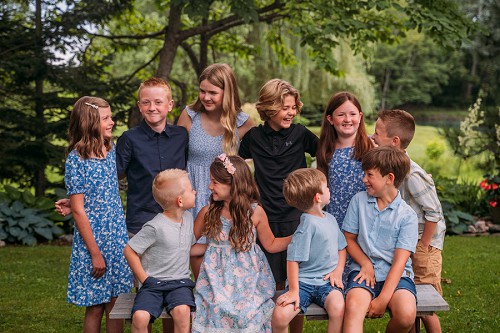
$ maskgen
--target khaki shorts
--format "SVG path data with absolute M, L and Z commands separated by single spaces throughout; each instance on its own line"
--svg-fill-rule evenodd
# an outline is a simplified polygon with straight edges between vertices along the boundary
M 430 284 L 442 295 L 441 279 L 442 263 L 442 259 L 441 250 L 431 246 L 425 248 L 419 239 L 417 244 L 416 251 L 411 257 L 414 274 L 414 280 L 415 284 Z

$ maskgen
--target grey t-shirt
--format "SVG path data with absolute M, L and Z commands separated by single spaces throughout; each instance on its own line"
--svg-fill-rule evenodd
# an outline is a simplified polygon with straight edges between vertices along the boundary
M 186 210 L 182 217 L 182 222 L 173 222 L 161 213 L 157 214 L 151 221 L 147 222 L 137 234 L 129 240 L 128 244 L 141 258 L 141 263 L 145 271 L 148 275 L 161 280 L 176 280 L 190 278 L 189 262 L 190 254 L 190 248 L 196 242 L 193 230 L 193 216 Z

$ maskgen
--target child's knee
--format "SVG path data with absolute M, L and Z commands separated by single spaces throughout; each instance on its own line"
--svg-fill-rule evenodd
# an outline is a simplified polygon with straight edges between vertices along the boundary
M 174 320 L 189 320 L 191 311 L 190 306 L 186 305 L 181 305 L 174 307 L 170 312 L 170 314 Z
M 134 312 L 132 319 L 132 325 L 136 327 L 144 327 L 148 325 L 150 321 L 151 317 L 150 313 L 146 311 L 142 310 L 138 310 Z
M 325 302 L 325 310 L 327 311 L 329 318 L 342 318 L 344 315 L 345 308 L 345 304 L 344 299 L 342 293 L 333 291 L 328 296 Z
M 279 329 L 286 328 L 289 324 L 290 322 L 293 318 L 293 316 L 290 316 L 289 311 L 286 311 L 285 307 L 284 307 L 277 305 L 273 311 L 271 324 L 273 329 Z

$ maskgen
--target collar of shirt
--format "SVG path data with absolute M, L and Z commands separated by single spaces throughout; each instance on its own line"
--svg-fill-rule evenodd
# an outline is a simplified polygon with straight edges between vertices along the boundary
M 295 125 L 293 123 L 289 128 L 285 128 L 278 130 L 280 131 L 276 131 L 270 127 L 267 121 L 266 121 L 263 126 L 264 133 L 267 135 L 279 135 L 283 137 L 287 136 L 292 129 Z
M 155 137 L 157 135 L 161 135 L 161 133 L 159 133 L 153 130 L 145 121 L 146 120 L 142 120 L 140 126 L 143 131 L 151 138 Z M 170 125 L 167 123 L 162 133 L 166 133 L 164 134 L 169 138 L 171 129 L 170 130 Z
M 389 209 L 393 210 L 397 208 L 400 204 L 402 200 L 401 194 L 399 190 L 398 191 L 396 198 L 383 210 Z M 378 211 L 377 198 L 369 195 L 367 201 L 373 204 L 377 209 Z

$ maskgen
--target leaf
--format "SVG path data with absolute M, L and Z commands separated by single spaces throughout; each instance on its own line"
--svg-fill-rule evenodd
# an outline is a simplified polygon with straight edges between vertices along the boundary
M 17 238 L 21 233 L 22 231 L 22 229 L 16 226 L 14 226 L 9 229 L 10 236 L 11 234 L 12 236 Z
M 22 239 L 22 242 L 24 245 L 33 246 L 37 244 L 37 240 L 34 236 L 30 235 L 28 235 Z
M 53 239 L 52 228 L 40 227 L 35 227 L 34 230 L 36 233 L 48 240 L 52 240 Z

